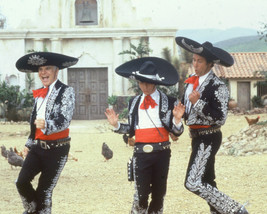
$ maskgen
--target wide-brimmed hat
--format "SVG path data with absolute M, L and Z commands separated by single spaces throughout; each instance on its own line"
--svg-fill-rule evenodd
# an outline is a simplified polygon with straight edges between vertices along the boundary
M 192 53 L 197 54 L 204 57 L 209 60 L 214 62 L 215 63 L 220 64 L 227 67 L 232 66 L 234 63 L 234 61 L 231 55 L 227 52 L 220 48 L 216 47 L 213 46 L 212 43 L 208 42 L 203 42 L 205 43 L 201 44 L 193 40 L 189 39 L 185 37 L 180 37 L 180 36 L 175 38 L 176 42 L 179 46 Z
M 176 84 L 179 80 L 179 76 L 177 71 L 172 64 L 165 60 L 161 58 L 155 57 L 142 57 L 144 58 L 140 58 L 129 61 L 121 65 L 115 69 L 115 71 L 118 75 L 132 79 L 135 79 L 140 81 L 154 84 L 159 85 L 167 85 L 167 86 Z
M 22 72 L 38 72 L 38 68 L 41 66 L 47 66 L 49 65 L 56 66 L 60 69 L 63 69 L 71 66 L 76 64 L 78 62 L 78 58 L 76 58 L 68 56 L 61 54 L 50 52 L 34 52 L 24 56 L 17 60 L 16 65 L 17 69 Z

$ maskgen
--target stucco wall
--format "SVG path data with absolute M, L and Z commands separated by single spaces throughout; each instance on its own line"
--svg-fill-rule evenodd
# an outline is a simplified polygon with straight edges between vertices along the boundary
M 148 39 L 150 47 L 153 51 L 151 55 L 155 56 L 162 57 L 162 49 L 166 47 L 170 49 L 172 54 L 177 56 L 177 48 L 174 39 L 177 29 L 176 27 L 170 29 L 171 23 L 175 22 L 168 16 L 162 16 L 162 10 L 170 12 L 179 4 L 175 1 L 171 0 L 172 6 L 161 1 L 157 0 L 148 0 L 144 1 L 138 0 L 98 0 L 98 12 L 99 24 L 90 26 L 75 26 L 75 0 L 28 0 L 12 1 L 0 0 L 0 14 L 6 17 L 6 24 L 4 29 L 0 29 L 0 61 L 1 65 L 0 70 L 0 80 L 3 81 L 7 75 L 13 74 L 18 77 L 22 90 L 26 86 L 24 74 L 17 71 L 15 67 L 15 63 L 19 57 L 25 54 L 30 50 L 39 51 L 49 51 L 61 53 L 79 58 L 79 62 L 74 67 L 105 67 L 108 69 L 109 87 L 109 95 L 113 94 L 118 95 L 127 95 L 129 83 L 126 79 L 119 76 L 114 72 L 115 68 L 123 62 L 130 59 L 128 56 L 118 55 L 121 51 L 130 49 L 130 43 L 138 45 L 140 38 L 144 37 Z M 67 83 L 67 71 L 61 71 L 59 77 L 63 82 Z M 34 87 L 40 87 L 41 83 L 38 79 L 36 74 L 34 74 L 36 80 Z
M 244 80 L 244 79 L 242 80 L 229 80 L 230 92 L 230 98 L 232 98 L 236 100 L 237 100 L 237 82 L 250 82 L 250 96 L 251 98 L 255 96 L 257 96 L 257 87 L 255 87 L 255 86 L 258 81 L 259 80 L 246 80 L 248 79 Z

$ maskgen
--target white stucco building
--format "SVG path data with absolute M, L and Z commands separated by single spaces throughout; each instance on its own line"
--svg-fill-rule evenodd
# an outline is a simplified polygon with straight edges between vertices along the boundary
M 0 81 L 8 80 L 10 84 L 20 85 L 22 90 L 28 87 L 25 74 L 18 72 L 15 66 L 17 59 L 30 51 L 48 51 L 61 53 L 79 58 L 79 62 L 75 66 L 60 72 L 60 80 L 74 87 L 76 94 L 76 106 L 75 119 L 97 119 L 103 117 L 103 112 L 107 105 L 107 97 L 111 95 L 123 96 L 128 94 L 128 80 L 120 77 L 114 71 L 117 66 L 130 59 L 125 55 L 118 55 L 124 50 L 130 50 L 130 43 L 137 45 L 141 37 L 148 41 L 150 49 L 154 51 L 149 55 L 161 57 L 162 49 L 166 47 L 170 48 L 172 56 L 177 56 L 176 44 L 174 38 L 178 27 L 172 26 L 175 21 L 170 16 L 162 14 L 175 13 L 178 3 L 174 0 L 170 0 L 168 4 L 158 0 L 103 0 L 28 0 L 12 1 L 0 0 Z M 35 80 L 34 89 L 41 86 L 36 74 L 32 76 Z

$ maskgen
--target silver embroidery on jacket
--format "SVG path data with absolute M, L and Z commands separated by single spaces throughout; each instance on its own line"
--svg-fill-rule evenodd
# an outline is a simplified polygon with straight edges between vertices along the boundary
M 211 72 L 202 84 L 198 90 L 201 96 L 197 104 L 193 107 L 192 107 L 191 111 L 187 120 L 187 125 L 199 124 L 206 125 L 223 125 L 225 122 L 227 115 L 227 109 L 229 94 L 229 92 L 226 86 L 214 73 L 215 72 Z M 219 118 L 214 119 L 211 115 L 202 113 L 205 106 L 209 105 L 207 99 L 202 97 L 202 93 L 205 89 L 211 82 L 212 81 L 212 86 L 217 86 L 217 88 L 214 92 L 214 98 L 215 98 L 214 102 L 216 102 L 220 103 L 220 105 L 218 111 L 221 111 L 220 112 L 222 116 Z
M 73 115 L 75 99 L 74 95 L 74 91 L 72 87 L 68 87 L 63 93 L 61 103 L 55 103 L 55 100 L 57 97 L 61 88 L 57 89 L 54 88 L 51 93 L 47 102 L 46 108 L 46 121 L 47 125 L 46 130 L 46 134 L 51 134 L 53 133 L 62 131 L 68 128 Z M 64 120 L 59 124 L 54 122 L 58 120 L 61 116 Z M 53 120 L 50 120 L 51 114 L 53 115 Z

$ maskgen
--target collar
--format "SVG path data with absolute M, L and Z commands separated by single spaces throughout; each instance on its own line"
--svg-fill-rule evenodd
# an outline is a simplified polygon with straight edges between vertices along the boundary
M 156 89 L 151 95 L 150 93 L 151 98 L 155 100 L 156 102 L 156 100 L 159 96 L 159 91 Z M 143 93 L 141 99 L 142 101 L 146 95 Z
M 49 87 L 48 96 L 47 96 L 48 98 L 54 86 L 58 80 L 57 78 Z
M 199 86 L 202 84 L 211 72 L 211 69 L 209 72 L 204 75 L 199 77 Z

